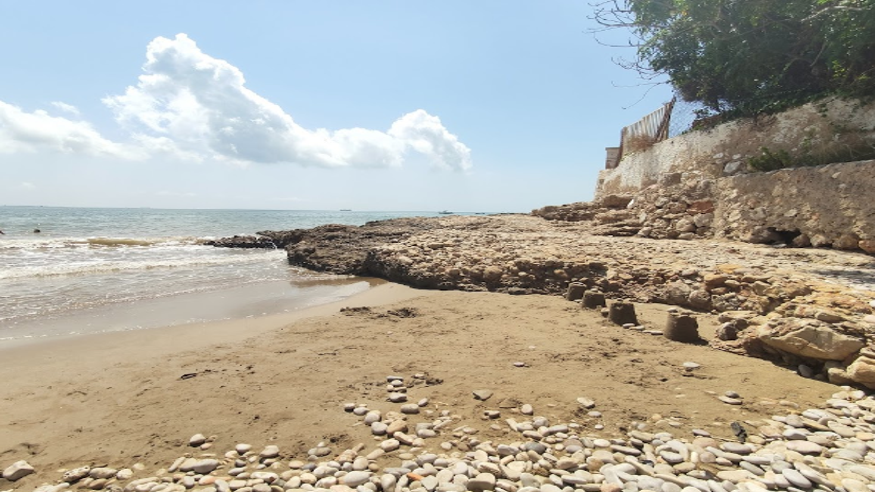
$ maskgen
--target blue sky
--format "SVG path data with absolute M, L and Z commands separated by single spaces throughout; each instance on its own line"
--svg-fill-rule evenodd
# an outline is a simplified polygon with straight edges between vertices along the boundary
M 617 145 L 620 129 L 671 98 L 668 86 L 657 87 L 648 94 L 635 73 L 618 68 L 610 59 L 632 53 L 601 46 L 588 34 L 590 7 L 585 1 L 444 1 L 438 2 L 382 1 L 301 2 L 297 1 L 0 2 L 0 204 L 114 207 L 516 211 L 591 198 L 606 146 Z

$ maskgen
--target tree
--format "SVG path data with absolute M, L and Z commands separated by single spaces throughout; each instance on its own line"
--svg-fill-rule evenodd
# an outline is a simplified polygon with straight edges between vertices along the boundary
M 625 65 L 647 74 L 665 74 L 684 100 L 700 102 L 715 112 L 733 111 L 743 116 L 783 109 L 831 94 L 864 97 L 875 95 L 875 0 L 610 0 L 595 5 L 594 19 L 605 29 L 628 28 L 635 37 L 629 44 L 637 48 L 636 58 Z

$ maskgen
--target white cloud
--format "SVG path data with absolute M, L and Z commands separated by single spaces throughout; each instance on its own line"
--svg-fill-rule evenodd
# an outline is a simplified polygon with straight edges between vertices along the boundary
M 72 153 L 96 156 L 109 156 L 127 158 L 135 158 L 137 154 L 124 146 L 105 139 L 88 122 L 72 121 L 62 117 L 55 117 L 42 110 L 27 112 L 16 106 L 0 101 L 0 153 L 9 153 L 34 152 L 44 149 L 65 153 Z
M 115 114 L 117 121 L 134 131 L 169 138 L 185 151 L 208 157 L 243 163 L 284 163 L 328 167 L 388 167 L 401 165 L 407 152 L 411 150 L 424 154 L 436 166 L 448 169 L 465 170 L 471 167 L 470 150 L 444 127 L 438 118 L 418 110 L 403 116 L 393 124 L 388 132 L 358 128 L 331 131 L 324 129 L 309 130 L 300 126 L 282 108 L 247 88 L 241 70 L 226 61 L 214 58 L 202 52 L 193 40 L 180 33 L 173 39 L 157 37 L 147 46 L 147 59 L 137 85 L 128 87 L 124 94 L 105 98 L 104 102 Z
M 470 149 L 444 127 L 439 118 L 419 109 L 400 117 L 385 131 L 357 128 L 335 130 L 302 128 L 279 106 L 247 88 L 241 70 L 226 61 L 214 58 L 202 52 L 194 42 L 183 33 L 172 39 L 157 37 L 147 46 L 146 63 L 136 85 L 127 87 L 123 94 L 107 97 L 103 101 L 113 112 L 117 122 L 130 132 L 128 141 L 120 143 L 106 139 L 88 123 L 50 115 L 44 110 L 29 112 L 0 100 L 0 153 L 36 152 L 41 150 L 138 160 L 159 156 L 198 161 L 212 159 L 245 165 L 252 163 L 290 163 L 305 166 L 332 167 L 400 167 L 411 153 L 423 154 L 436 168 L 463 171 L 472 167 Z M 79 112 L 75 106 L 56 101 L 50 104 L 63 111 L 78 116 Z
M 55 101 L 50 104 L 63 111 L 69 113 L 76 116 L 80 116 L 80 112 L 77 107 L 63 102 Z
M 32 183 L 28 182 L 22 182 L 19 186 L 20 189 L 25 190 L 33 190 L 37 187 Z

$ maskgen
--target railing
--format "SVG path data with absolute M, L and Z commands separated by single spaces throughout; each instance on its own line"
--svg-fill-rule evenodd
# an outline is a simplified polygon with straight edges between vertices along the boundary
M 648 148 L 657 142 L 667 139 L 669 135 L 669 129 L 672 111 L 676 101 L 676 97 L 658 109 L 645 116 L 631 125 L 624 127 L 621 131 L 621 140 L 619 148 L 607 148 L 606 169 L 612 169 L 618 166 L 624 154 Z

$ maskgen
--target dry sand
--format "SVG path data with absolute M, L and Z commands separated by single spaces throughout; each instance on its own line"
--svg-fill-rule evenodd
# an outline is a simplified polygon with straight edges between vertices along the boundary
M 791 370 L 769 363 L 627 330 L 608 324 L 600 315 L 558 297 L 454 292 L 420 291 L 388 283 L 345 301 L 289 315 L 170 328 L 78 337 L 0 351 L 0 468 L 25 458 L 38 472 L 13 484 L 1 480 L 0 488 L 28 489 L 59 477 L 58 468 L 105 464 L 121 468 L 142 462 L 150 471 L 166 466 L 187 451 L 187 438 L 196 433 L 217 436 L 215 450 L 222 452 L 243 441 L 258 446 L 277 443 L 286 455 L 306 459 L 306 451 L 321 441 L 332 442 L 336 453 L 359 442 L 375 447 L 368 427 L 341 408 L 345 402 L 365 403 L 384 412 L 400 406 L 386 401 L 386 376 L 427 373 L 432 384 L 409 388 L 411 401 L 430 398 L 429 408 L 447 409 L 460 417 L 459 424 L 479 428 L 481 440 L 501 440 L 507 431 L 490 428 L 515 414 L 518 404 L 529 403 L 552 423 L 577 421 L 587 436 L 618 437 L 636 421 L 686 437 L 693 428 L 707 429 L 716 436 L 730 437 L 729 423 L 781 414 L 818 405 L 838 389 L 832 385 L 800 377 Z M 638 304 L 639 320 L 655 329 L 663 327 L 667 306 Z M 594 399 L 601 418 L 588 417 L 575 401 L 580 395 Z M 715 398 L 730 389 L 744 397 L 743 406 L 729 406 Z M 700 315 L 702 336 L 711 337 L 717 319 Z M 473 400 L 472 389 L 491 389 L 495 394 L 486 402 Z M 499 421 L 483 420 L 484 409 L 503 412 Z M 434 450 L 451 435 L 447 432 L 426 442 Z M 703 366 L 687 373 L 680 366 L 690 360 Z M 337 312 L 343 306 L 370 306 L 370 310 Z M 426 416 L 411 416 L 411 422 L 428 421 Z

